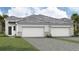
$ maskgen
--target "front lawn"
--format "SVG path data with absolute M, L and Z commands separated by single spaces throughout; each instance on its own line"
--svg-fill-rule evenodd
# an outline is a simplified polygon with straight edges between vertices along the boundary
M 39 49 L 37 49 L 30 44 L 28 42 L 21 38 L 9 37 L 0 37 L 0 51 L 37 51 Z

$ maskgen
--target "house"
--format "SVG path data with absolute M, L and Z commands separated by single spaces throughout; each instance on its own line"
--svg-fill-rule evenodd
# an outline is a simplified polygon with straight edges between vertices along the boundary
M 46 16 L 42 15 L 33 15 L 26 17 L 22 18 L 18 18 L 13 16 L 9 17 L 6 19 L 5 20 L 5 34 L 9 36 L 13 36 L 17 35 L 15 36 L 28 37 L 45 37 L 46 35 L 50 35 L 54 37 L 57 36 L 73 36 L 73 28 L 72 21 L 70 19 L 64 18 L 58 19 Z

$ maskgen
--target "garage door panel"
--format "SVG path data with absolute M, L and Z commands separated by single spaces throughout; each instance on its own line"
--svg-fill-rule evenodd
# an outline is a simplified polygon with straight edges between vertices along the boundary
M 70 32 L 69 29 L 70 28 L 51 28 L 51 32 L 52 36 L 70 36 L 70 33 L 68 32 Z
M 44 37 L 44 29 L 42 28 L 23 28 L 22 35 L 24 37 Z

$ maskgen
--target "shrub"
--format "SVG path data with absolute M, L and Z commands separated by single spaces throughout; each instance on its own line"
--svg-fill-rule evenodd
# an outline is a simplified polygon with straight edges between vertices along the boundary
M 47 38 L 52 38 L 51 34 L 48 33 L 44 36 Z
M 21 36 L 15 36 L 15 38 L 21 38 Z

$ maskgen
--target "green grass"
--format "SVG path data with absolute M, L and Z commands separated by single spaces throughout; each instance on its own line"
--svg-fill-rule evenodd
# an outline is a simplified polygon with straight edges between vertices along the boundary
M 33 46 L 23 39 L 21 38 L 9 37 L 0 37 L 0 51 L 37 51 L 39 49 L 37 49 Z

